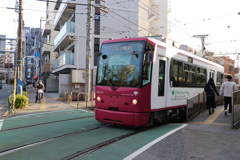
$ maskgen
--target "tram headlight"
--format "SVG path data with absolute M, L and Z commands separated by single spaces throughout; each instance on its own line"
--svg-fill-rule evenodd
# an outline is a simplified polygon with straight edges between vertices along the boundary
M 137 100 L 135 99 L 133 99 L 132 102 L 135 106 L 137 104 Z
M 97 97 L 97 101 L 101 101 L 101 99 L 98 95 Z

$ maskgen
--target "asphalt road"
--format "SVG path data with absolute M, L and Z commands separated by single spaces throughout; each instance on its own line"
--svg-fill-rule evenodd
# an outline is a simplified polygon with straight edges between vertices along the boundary
M 7 98 L 12 94 L 13 86 L 14 85 L 4 84 L 3 85 L 1 90 L 0 88 L 0 110 L 3 111 L 1 110 L 6 110 L 6 106 L 4 106 L 5 102 L 7 102 Z M 0 115 L 0 119 L 2 116 L 3 115 Z M 2 112 L 0 112 L 0 113 L 4 113 Z

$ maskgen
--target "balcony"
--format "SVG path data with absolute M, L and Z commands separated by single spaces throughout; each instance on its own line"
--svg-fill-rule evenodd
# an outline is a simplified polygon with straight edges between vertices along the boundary
M 58 13 L 56 15 L 54 19 L 54 30 L 59 31 L 60 29 L 61 24 L 64 24 L 67 20 L 68 22 L 68 17 L 70 17 L 73 13 L 74 15 L 76 3 L 75 0 L 62 0 L 61 4 L 58 9 Z
M 50 64 L 48 63 L 44 63 L 43 65 L 42 63 L 41 69 L 41 73 L 48 72 L 50 72 Z
M 53 47 L 50 43 L 49 45 L 47 44 L 43 44 L 42 48 L 41 53 L 42 56 L 46 56 L 46 55 L 50 54 L 50 53 L 53 49 Z
M 58 10 L 60 6 L 61 2 L 61 0 L 52 0 L 56 2 L 55 3 L 54 10 Z
M 74 60 L 75 56 L 74 58 L 75 54 L 73 53 L 65 53 L 53 62 L 53 73 L 56 74 L 62 73 L 60 74 L 66 73 L 70 73 L 70 69 L 73 68 L 77 68 L 74 65 Z
M 73 39 L 69 39 L 69 36 L 75 36 L 75 23 L 69 21 L 67 22 L 66 22 L 54 40 L 54 47 L 53 51 L 57 51 L 59 50 L 59 46 L 61 46 L 61 48 L 64 48 L 69 45 L 69 43 L 73 42 L 74 41 Z
M 54 25 L 53 24 L 53 20 L 48 20 L 45 25 L 42 31 L 42 37 L 48 37 L 46 36 L 50 34 L 52 29 Z
M 158 15 L 160 15 L 159 10 L 160 12 L 160 6 L 158 5 L 152 4 L 150 8 L 151 8 L 151 9 L 148 14 L 148 21 L 150 22 L 155 21 L 160 19 L 159 16 L 155 16 Z

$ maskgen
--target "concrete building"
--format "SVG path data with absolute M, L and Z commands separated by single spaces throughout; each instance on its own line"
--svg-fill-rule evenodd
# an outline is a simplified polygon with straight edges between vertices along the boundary
M 25 47 L 23 54 L 23 61 L 24 66 L 23 68 L 24 76 L 23 76 L 25 80 L 29 80 L 34 81 L 33 77 L 36 75 L 38 75 L 37 71 L 39 67 L 38 63 L 40 62 L 35 58 L 34 54 L 35 52 L 39 52 L 39 34 L 40 30 L 41 29 L 37 28 L 24 27 L 25 35 Z
M 5 81 L 8 80 L 13 79 L 13 68 L 14 60 L 15 48 L 12 47 L 12 42 L 17 40 L 12 38 L 7 38 L 6 35 L 0 35 L 0 79 Z M 10 46 L 10 48 L 8 47 L 6 46 Z
M 59 87 L 59 83 L 58 76 L 57 76 L 52 73 L 53 69 L 53 63 L 58 55 L 58 52 L 56 52 L 53 50 L 54 46 L 54 40 L 57 35 L 59 31 L 55 31 L 54 28 L 54 17 L 56 16 L 57 10 L 54 10 L 56 4 L 54 3 L 47 2 L 47 5 L 46 18 L 42 20 L 46 22 L 42 29 L 41 36 L 41 46 L 42 46 L 40 54 L 41 54 L 41 57 L 44 57 L 44 61 L 41 65 L 41 67 L 40 74 L 43 75 L 43 80 L 47 92 L 53 91 L 57 91 L 58 93 Z
M 238 85 L 239 83 L 239 79 L 240 78 L 236 77 L 237 72 L 238 74 L 238 70 L 239 69 L 235 68 L 235 61 L 233 60 L 228 56 L 226 57 L 227 56 L 223 56 L 221 57 L 213 57 L 213 62 L 215 62 L 223 66 L 224 68 L 224 76 L 226 77 L 228 75 L 232 76 L 234 82 L 235 81 Z
M 75 92 L 85 92 L 85 79 L 80 77 L 85 76 L 86 62 L 86 56 L 87 50 L 86 46 L 87 42 L 87 33 L 86 29 L 87 17 L 87 0 L 57 0 L 56 3 L 51 2 L 47 2 L 47 15 L 45 27 L 42 33 L 42 38 L 47 38 L 47 42 L 43 46 L 41 54 L 45 57 L 45 62 L 42 67 L 42 74 L 48 73 L 48 70 L 55 75 L 58 80 L 58 86 L 59 84 L 58 92 L 61 93 L 68 91 Z M 152 1 L 141 0 L 137 2 L 127 1 L 108 3 L 98 0 L 93 1 L 92 24 L 91 33 L 92 33 L 90 58 L 91 76 L 91 90 L 94 90 L 97 61 L 97 56 L 99 53 L 101 42 L 110 38 L 115 39 L 119 38 L 162 35 L 166 37 L 168 32 L 168 28 L 165 22 L 167 18 L 168 8 L 168 1 L 150 0 Z M 51 64 L 49 70 L 48 68 L 49 64 Z

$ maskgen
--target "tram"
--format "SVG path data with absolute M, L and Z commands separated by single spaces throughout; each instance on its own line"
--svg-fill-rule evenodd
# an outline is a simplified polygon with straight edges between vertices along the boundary
M 101 49 L 98 58 L 98 62 L 96 80 L 96 89 L 95 87 L 96 98 L 95 119 L 101 122 L 127 126 L 145 126 L 153 124 L 153 122 L 165 122 L 173 114 L 184 114 L 186 109 L 186 99 L 203 92 L 203 89 L 208 79 L 212 77 L 217 85 L 221 85 L 223 82 L 224 67 L 218 64 L 185 51 L 152 37 L 140 37 L 138 38 L 129 38 L 109 40 L 102 42 Z

